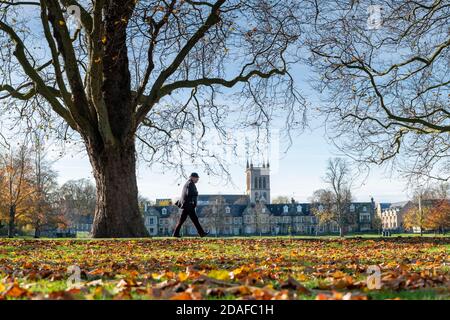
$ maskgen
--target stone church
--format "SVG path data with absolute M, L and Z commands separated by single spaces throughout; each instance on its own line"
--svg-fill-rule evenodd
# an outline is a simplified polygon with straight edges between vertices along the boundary
M 265 163 L 260 166 L 255 166 L 251 163 L 247 163 L 246 170 L 246 194 L 224 194 L 200 195 L 198 199 L 197 215 L 204 228 L 210 231 L 211 236 L 282 235 L 293 235 L 297 234 L 312 235 L 340 232 L 336 223 L 321 224 L 313 212 L 311 203 L 298 203 L 293 200 L 289 203 L 281 204 L 271 204 L 270 163 Z M 179 209 L 166 200 L 158 201 L 156 206 L 145 206 L 144 214 L 146 226 L 151 236 L 171 236 L 179 217 Z M 354 225 L 349 227 L 349 232 L 364 231 L 370 231 L 375 212 L 375 205 L 373 201 L 352 203 L 349 209 L 355 213 L 356 221 Z M 196 231 L 189 218 L 181 230 L 184 236 L 196 235 Z

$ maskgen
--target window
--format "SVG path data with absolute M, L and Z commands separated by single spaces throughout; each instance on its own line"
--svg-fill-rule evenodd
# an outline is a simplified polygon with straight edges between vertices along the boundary
M 152 217 L 150 217 L 149 222 L 150 224 L 154 224 L 154 218 Z
M 350 206 L 350 212 L 355 212 L 355 206 L 356 205 L 352 204 Z
M 286 213 L 288 213 L 289 209 L 289 208 L 286 204 L 283 208 L 283 212 Z
M 361 214 L 360 217 L 360 222 L 370 222 L 370 215 L 368 214 Z
M 323 205 L 319 205 L 318 210 L 320 211 L 318 212 L 323 212 L 324 210 L 324 209 Z
M 262 209 L 262 213 L 266 213 L 266 207 L 263 207 Z
M 166 215 L 167 214 L 167 210 L 168 209 L 164 208 L 162 210 L 162 215 Z
M 266 189 L 266 179 L 264 176 L 263 181 L 263 189 Z
M 364 205 L 362 209 L 364 209 L 361 211 L 366 212 L 367 212 L 367 207 L 365 206 Z
M 297 206 L 297 211 L 298 213 L 302 213 L 302 206 L 300 205 Z
M 226 207 L 225 211 L 226 211 L 227 214 L 230 214 L 231 212 L 231 208 L 230 207 Z

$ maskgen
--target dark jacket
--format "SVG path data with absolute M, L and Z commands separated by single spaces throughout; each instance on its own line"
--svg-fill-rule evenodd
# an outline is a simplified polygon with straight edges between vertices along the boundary
M 186 209 L 189 208 L 195 208 L 197 205 L 198 192 L 194 182 L 190 179 L 185 183 L 185 184 L 182 190 L 182 192 L 180 200 L 180 208 Z

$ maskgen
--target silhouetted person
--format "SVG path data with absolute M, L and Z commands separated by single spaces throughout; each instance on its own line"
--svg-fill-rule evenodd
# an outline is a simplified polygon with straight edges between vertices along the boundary
M 174 237 L 180 237 L 180 231 L 183 224 L 187 218 L 189 216 L 195 226 L 197 230 L 199 235 L 202 237 L 206 236 L 209 232 L 205 232 L 199 222 L 196 212 L 198 193 L 197 189 L 195 185 L 199 179 L 199 175 L 195 172 L 190 175 L 189 180 L 185 184 L 182 190 L 181 199 L 177 202 L 177 206 L 182 209 L 181 215 L 173 234 Z

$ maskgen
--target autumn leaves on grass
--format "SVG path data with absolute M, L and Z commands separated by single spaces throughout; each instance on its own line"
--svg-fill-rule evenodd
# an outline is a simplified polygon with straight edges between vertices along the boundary
M 388 297 L 406 297 L 410 293 L 431 292 L 432 298 L 449 298 L 450 279 L 448 270 L 450 238 L 409 238 L 368 240 L 358 239 L 334 240 L 283 238 L 231 239 L 185 239 L 178 241 L 167 239 L 134 240 L 124 241 L 105 240 L 100 242 L 93 240 L 0 240 L 0 299 L 173 299 L 177 300 L 206 299 L 304 299 L 361 300 Z M 379 268 L 380 290 L 371 290 L 368 286 L 368 270 L 373 267 Z M 68 278 L 74 276 L 71 270 L 79 270 L 79 278 L 69 283 Z

